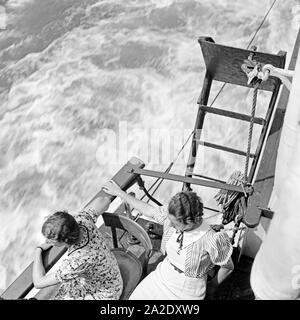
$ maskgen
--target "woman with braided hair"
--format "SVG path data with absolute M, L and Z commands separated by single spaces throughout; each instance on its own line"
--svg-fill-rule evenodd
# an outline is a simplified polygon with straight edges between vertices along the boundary
M 228 236 L 225 232 L 216 232 L 202 219 L 203 211 L 203 204 L 201 200 L 195 192 L 188 191 L 180 192 L 173 196 L 168 205 L 156 208 L 147 203 L 132 197 L 118 187 L 113 181 L 110 181 L 103 186 L 103 190 L 108 193 L 120 197 L 144 215 L 163 225 L 163 235 L 161 245 L 161 250 L 165 257 L 163 261 L 159 263 L 155 270 L 142 280 L 130 297 L 131 300 L 164 300 L 168 299 L 173 300 L 200 300 L 205 298 L 208 274 L 216 265 L 220 266 L 219 271 L 212 281 L 212 285 L 216 286 L 224 280 L 233 270 L 233 264 L 231 258 L 232 251 L 233 249 Z

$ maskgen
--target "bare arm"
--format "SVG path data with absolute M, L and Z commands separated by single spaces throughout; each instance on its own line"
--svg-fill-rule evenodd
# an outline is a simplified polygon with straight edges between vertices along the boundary
M 220 284 L 231 274 L 234 268 L 234 267 L 231 257 L 226 266 L 221 266 L 214 278 L 207 282 L 206 297 L 211 300 L 214 299 L 214 296 L 219 285 Z
M 221 283 L 232 273 L 233 269 L 230 269 L 226 267 L 222 267 L 219 269 L 216 279 L 217 277 L 217 284 L 219 285 Z
M 225 266 L 221 266 L 219 270 L 218 271 L 217 275 L 211 280 L 211 283 L 212 285 L 217 287 L 220 284 L 231 274 L 234 269 L 234 267 L 231 257 L 230 259 L 226 265 Z
M 84 208 L 85 210 L 90 209 L 91 209 L 96 212 L 96 213 L 98 217 L 104 212 L 107 210 L 111 202 L 111 198 L 106 195 L 105 194 L 101 189 L 94 197 Z
M 35 288 L 39 289 L 53 285 L 54 285 L 60 282 L 55 278 L 54 273 L 53 273 L 46 275 L 45 273 L 45 269 L 43 264 L 42 255 L 42 251 L 40 248 L 36 248 L 35 252 L 35 256 L 34 258 L 32 275 L 34 286 Z M 46 249 L 47 245 L 49 248 L 49 245 L 43 244 L 44 245 L 39 245 L 44 249 Z
M 105 192 L 111 195 L 117 196 L 128 203 L 129 205 L 137 210 L 144 215 L 150 218 L 153 218 L 156 210 L 153 206 L 132 196 L 129 195 L 125 192 L 112 180 L 111 180 L 105 184 L 102 188 Z

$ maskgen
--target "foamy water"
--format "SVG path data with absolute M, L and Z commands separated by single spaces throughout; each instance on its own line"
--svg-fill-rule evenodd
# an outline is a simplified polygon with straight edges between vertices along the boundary
M 0 244 L 0 289 L 5 287 L 31 262 L 34 248 L 42 239 L 40 230 L 44 217 L 54 210 L 67 209 L 73 212 L 81 208 L 98 190 L 100 185 L 112 176 L 129 157 L 142 155 L 142 145 L 158 143 L 153 129 L 166 129 L 166 135 L 174 136 L 174 132 L 185 133 L 176 140 L 170 158 L 176 155 L 185 138 L 193 128 L 197 109 L 196 102 L 201 90 L 204 73 L 204 64 L 197 38 L 201 36 L 211 36 L 216 42 L 231 46 L 246 47 L 272 1 L 163 1 L 159 0 L 119 1 L 97 1 L 9 0 L 0 9 L 0 150 L 0 213 L 1 221 Z M 293 0 L 277 2 L 254 42 L 260 51 L 275 53 L 281 50 L 287 51 L 289 61 L 298 26 L 297 17 L 299 1 Z M 248 133 L 248 124 L 207 116 L 205 140 L 245 150 Z M 235 170 L 244 168 L 244 158 L 205 149 L 202 162 L 197 164 L 195 171 L 225 180 Z M 110 129 L 118 132 L 120 121 L 126 122 L 128 135 L 127 155 L 120 154 L 121 163 L 99 163 L 99 150 L 109 152 L 101 134 L 103 129 Z M 247 89 L 227 86 L 215 104 L 236 111 L 250 113 L 251 92 Z M 172 194 L 181 189 L 181 184 L 165 181 L 156 195 L 161 202 L 166 202 Z M 164 170 L 169 164 L 168 159 L 162 159 L 159 163 L 149 154 L 147 159 L 142 158 L 149 169 Z M 213 196 L 217 191 L 203 188 L 195 188 L 203 198 L 207 205 L 216 206 Z M 260 93 L 258 101 L 257 116 L 265 116 L 268 95 Z M 184 175 L 183 158 L 179 160 L 171 172 Z M 212 88 L 211 97 L 215 96 L 220 85 Z M 253 145 L 257 140 L 259 129 L 255 128 Z M 153 180 L 147 179 L 146 184 L 150 185 Z M 185 158 L 190 147 L 188 142 Z

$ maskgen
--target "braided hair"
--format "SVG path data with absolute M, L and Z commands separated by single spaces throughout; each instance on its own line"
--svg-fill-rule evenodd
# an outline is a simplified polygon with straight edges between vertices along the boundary
M 201 221 L 203 213 L 203 204 L 201 199 L 195 192 L 189 191 L 184 191 L 176 194 L 172 197 L 169 203 L 168 208 L 169 214 L 173 215 L 178 221 L 186 225 L 195 224 Z

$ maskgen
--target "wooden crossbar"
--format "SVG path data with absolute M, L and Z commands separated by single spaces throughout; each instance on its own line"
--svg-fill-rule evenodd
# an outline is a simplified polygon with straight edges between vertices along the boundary
M 228 147 L 221 145 L 216 144 L 204 141 L 196 139 L 195 139 L 198 143 L 206 147 L 207 147 L 220 150 L 231 153 L 243 156 L 247 156 L 247 153 L 243 151 Z M 256 156 L 256 155 L 252 153 L 251 152 L 249 156 L 252 158 L 255 158 Z
M 128 172 L 142 175 L 170 180 L 192 184 L 219 189 L 221 189 L 231 191 L 244 193 L 243 187 L 234 185 L 223 183 L 202 179 L 194 178 L 178 175 L 161 172 L 150 170 L 134 168 Z
M 221 109 L 216 108 L 203 105 L 199 106 L 200 109 L 208 113 L 215 114 L 222 116 L 244 121 L 249 122 L 251 121 L 251 117 L 252 116 L 240 113 L 239 113 L 232 111 Z M 264 125 L 266 121 L 262 118 L 258 117 L 254 117 L 253 121 L 254 121 L 255 124 Z

